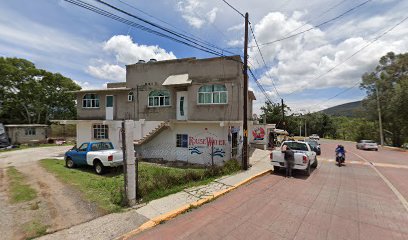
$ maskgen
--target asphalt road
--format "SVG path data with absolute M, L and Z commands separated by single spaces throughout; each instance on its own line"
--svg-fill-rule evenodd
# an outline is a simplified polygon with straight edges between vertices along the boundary
M 405 205 L 408 191 L 408 153 L 386 149 L 381 149 L 377 152 L 370 152 L 355 149 L 355 143 L 322 140 L 322 154 L 319 158 L 319 165 L 309 178 L 295 171 L 295 178 L 284 178 L 282 172 L 261 177 L 214 201 L 138 235 L 133 239 L 314 239 L 366 239 L 370 240 L 383 239 L 408 239 L 408 210 Z M 340 143 L 346 146 L 347 154 L 346 166 L 340 168 L 336 166 L 333 160 L 335 146 Z

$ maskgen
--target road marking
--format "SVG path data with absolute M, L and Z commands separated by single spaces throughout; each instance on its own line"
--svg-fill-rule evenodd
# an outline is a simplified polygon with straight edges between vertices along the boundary
M 351 152 L 351 153 L 367 162 L 370 167 L 374 169 L 377 173 L 383 180 L 387 185 L 394 193 L 400 201 L 405 208 L 408 213 L 408 203 L 406 199 L 404 197 L 394 186 L 370 161 L 359 155 L 353 152 Z
M 408 165 L 393 164 L 385 163 L 377 163 L 357 161 L 346 161 L 347 164 L 354 164 L 367 165 L 371 165 L 369 164 L 379 167 L 386 167 L 393 168 L 404 169 L 408 169 Z M 328 162 L 335 162 L 335 160 L 333 159 L 326 159 L 322 158 L 324 159 L 318 159 L 319 161 Z

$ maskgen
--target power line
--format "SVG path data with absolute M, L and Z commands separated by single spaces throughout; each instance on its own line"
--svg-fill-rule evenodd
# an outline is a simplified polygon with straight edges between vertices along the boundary
M 112 5 L 101 0 L 94 0 L 104 5 L 124 14 L 143 22 L 154 27 L 183 39 L 187 41 L 197 45 L 204 48 L 210 49 L 205 46 L 202 45 L 197 43 L 197 39 L 192 38 L 185 35 L 166 28 L 147 20 L 137 16 L 119 8 Z M 219 50 L 228 52 L 227 50 L 221 49 L 215 46 L 216 47 L 210 46 Z M 236 53 L 229 52 L 229 53 L 234 54 Z
M 311 27 L 303 31 L 284 37 L 277 39 L 276 40 L 264 43 L 260 43 L 259 46 L 265 46 L 273 44 L 277 42 L 283 41 L 300 35 L 310 31 L 314 29 L 316 29 L 322 26 L 330 23 L 336 20 L 341 18 L 347 14 L 364 5 L 372 1 L 373 0 L 366 0 L 366 1 L 360 4 L 359 4 L 335 17 L 325 21 L 317 25 Z M 254 46 L 249 46 L 249 48 L 253 48 L 258 47 L 253 45 Z M 227 49 L 236 49 L 236 47 L 230 47 Z
M 381 34 L 379 35 L 359 49 L 344 60 L 333 67 L 324 73 L 313 79 L 312 81 L 318 80 L 319 79 L 331 72 L 335 69 L 349 60 L 358 54 L 371 45 L 387 34 L 400 25 L 405 22 L 408 18 L 408 16 Z M 296 92 L 296 90 L 286 95 L 286 97 Z
M 343 0 L 338 3 L 330 7 L 320 14 L 318 17 L 314 18 L 309 18 L 304 24 L 297 28 L 287 33 L 284 37 L 288 36 L 294 32 L 295 32 L 300 29 L 301 29 L 308 24 L 314 19 L 323 17 L 326 14 L 335 8 L 339 6 L 345 2 L 350 0 Z
M 245 15 L 234 7 L 229 3 L 225 0 L 221 0 L 225 3 L 236 12 L 244 18 L 245 18 Z
M 265 90 L 256 77 L 250 68 L 249 67 L 249 71 L 252 77 L 260 90 L 264 95 L 266 99 L 267 99 L 270 104 L 273 104 L 273 102 Z
M 389 29 L 375 38 L 357 51 L 350 56 L 345 60 L 334 67 L 324 74 L 320 76 L 319 77 L 319 78 L 325 75 L 337 67 L 344 63 L 363 50 L 384 36 L 403 23 L 407 20 L 408 20 L 408 16 L 407 16 L 399 22 Z M 358 85 L 359 85 L 360 81 L 357 81 L 354 85 L 342 91 L 327 99 L 325 102 L 329 101 L 350 90 L 354 88 Z M 322 104 L 316 104 L 311 107 L 317 106 Z
M 335 17 L 310 28 L 300 32 L 290 35 L 286 37 L 269 42 L 259 44 L 261 45 L 259 46 L 264 46 L 268 45 L 281 41 L 297 36 L 312 30 L 320 27 L 336 20 L 344 16 L 350 12 L 372 1 L 373 0 L 366 0 L 366 1 L 360 4 L 359 4 L 352 8 Z M 250 47 L 254 47 L 256 46 L 252 46 Z
M 258 43 L 253 30 L 251 24 L 250 25 L 249 24 L 250 28 L 250 29 L 255 42 L 261 57 L 264 64 L 266 68 L 266 73 L 271 80 L 275 91 L 280 98 L 281 98 L 281 97 L 277 89 L 273 79 L 269 74 L 268 69 L 268 67 L 264 58 L 262 52 L 259 47 Z
M 157 35 L 188 46 L 217 56 L 226 56 L 218 51 L 207 47 L 203 47 L 202 45 L 190 40 L 189 41 L 185 41 L 155 30 L 121 17 L 110 12 L 104 10 L 95 6 L 84 2 L 80 0 L 64 0 L 64 1 L 94 12 L 98 14 L 112 19 L 136 28 L 149 33 Z
M 180 31 L 193 37 L 195 38 L 191 38 L 197 41 L 208 45 L 223 51 L 233 54 L 236 54 L 234 53 L 229 51 L 211 43 L 202 38 L 199 37 L 180 28 L 168 22 L 154 16 L 134 6 L 121 0 L 117 0 L 120 2 L 129 7 L 146 15 L 154 19 L 171 27 Z M 219 29 L 218 31 L 223 34 Z

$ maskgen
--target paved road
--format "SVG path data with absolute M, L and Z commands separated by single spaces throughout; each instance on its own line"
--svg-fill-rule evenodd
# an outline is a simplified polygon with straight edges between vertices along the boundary
M 318 167 L 310 177 L 305 177 L 298 173 L 295 178 L 289 179 L 283 177 L 281 173 L 264 176 L 212 202 L 134 237 L 134 239 L 314 239 L 366 239 L 370 240 L 383 239 L 408 239 L 408 212 L 403 203 L 403 199 L 399 198 L 392 189 L 393 187 L 406 198 L 407 186 L 406 175 L 408 175 L 408 153 L 381 149 L 379 152 L 365 152 L 355 149 L 354 144 L 343 142 L 348 151 L 347 158 L 348 162 L 346 166 L 339 168 L 331 160 L 334 156 L 334 148 L 338 142 L 330 141 L 322 141 L 323 153 Z M 381 165 L 374 167 L 365 160 Z M 380 175 L 389 180 L 388 185 Z
M 21 166 L 28 165 L 45 158 L 50 158 L 63 157 L 65 152 L 73 146 L 53 146 L 51 147 L 43 147 L 31 148 L 19 150 L 0 153 L 0 168 L 11 166 Z

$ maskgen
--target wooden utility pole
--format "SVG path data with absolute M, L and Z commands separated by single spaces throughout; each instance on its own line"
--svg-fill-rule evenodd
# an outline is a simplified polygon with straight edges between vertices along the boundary
M 284 107 L 284 103 L 283 99 L 281 99 L 281 103 L 282 113 L 282 118 L 283 126 L 283 130 L 286 130 L 285 116 Z
M 384 145 L 384 141 L 382 125 L 382 118 L 380 104 L 379 98 L 378 87 L 377 83 L 375 83 L 376 94 L 377 102 L 377 106 L 379 122 L 380 138 L 380 143 L 382 147 Z
M 245 15 L 245 27 L 244 48 L 244 67 L 243 71 L 244 79 L 244 87 L 243 91 L 244 91 L 243 97 L 244 101 L 243 120 L 243 138 L 242 159 L 242 166 L 244 170 L 248 170 L 248 158 L 248 115 L 247 117 L 248 111 L 248 72 L 247 74 L 248 68 L 247 62 L 248 56 L 248 33 L 249 17 L 247 12 Z

